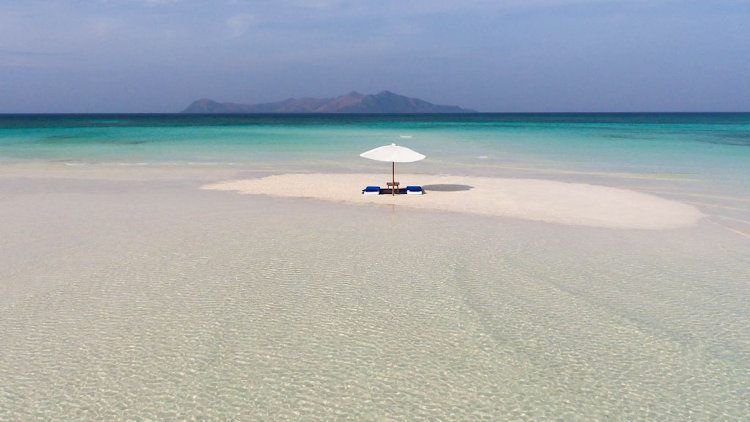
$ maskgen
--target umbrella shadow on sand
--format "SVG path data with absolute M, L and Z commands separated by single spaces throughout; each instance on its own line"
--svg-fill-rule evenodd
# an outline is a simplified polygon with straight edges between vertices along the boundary
M 422 186 L 425 191 L 435 191 L 448 192 L 463 191 L 467 191 L 473 188 L 473 186 L 458 184 L 433 184 L 431 185 L 424 185 Z

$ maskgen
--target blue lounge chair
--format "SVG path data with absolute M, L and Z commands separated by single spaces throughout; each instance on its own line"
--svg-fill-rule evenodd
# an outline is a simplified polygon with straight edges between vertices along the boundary
M 362 194 L 365 194 L 376 195 L 380 194 L 380 187 L 378 186 L 367 186 L 366 188 L 362 190 Z
M 407 186 L 406 189 L 406 193 L 409 194 L 423 194 L 424 192 L 422 187 L 420 186 Z

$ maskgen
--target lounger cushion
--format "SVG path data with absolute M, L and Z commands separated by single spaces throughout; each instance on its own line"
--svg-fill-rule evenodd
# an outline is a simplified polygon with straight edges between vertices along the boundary
M 423 192 L 423 190 L 421 186 L 407 186 L 406 188 L 407 194 L 422 194 Z
M 361 192 L 364 194 L 379 194 L 380 192 L 380 187 L 378 186 L 368 186 Z

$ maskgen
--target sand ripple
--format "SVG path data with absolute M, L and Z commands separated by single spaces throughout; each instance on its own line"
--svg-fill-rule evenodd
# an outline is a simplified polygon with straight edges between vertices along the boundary
M 749 420 L 748 243 L 711 224 L 659 233 L 631 230 L 605 230 L 454 213 L 425 212 L 404 207 L 353 207 L 329 202 L 227 194 L 188 187 L 123 193 L 24 195 L 0 206 L 0 216 L 7 223 L 0 246 L 0 264 L 0 286 L 14 286 L 0 301 L 0 420 L 421 420 Z

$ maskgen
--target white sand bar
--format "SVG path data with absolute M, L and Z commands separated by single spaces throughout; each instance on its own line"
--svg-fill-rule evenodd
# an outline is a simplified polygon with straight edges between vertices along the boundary
M 704 216 L 693 206 L 634 191 L 604 186 L 543 180 L 434 175 L 398 174 L 397 178 L 404 188 L 407 184 L 422 185 L 425 190 L 425 195 L 362 195 L 361 190 L 368 185 L 386 186 L 384 174 L 284 174 L 255 179 L 227 181 L 203 186 L 204 189 L 236 191 L 245 194 L 256 194 L 283 197 L 305 198 L 367 205 L 372 204 L 395 205 L 413 208 L 516 218 L 562 224 L 624 229 L 670 229 L 692 226 Z

